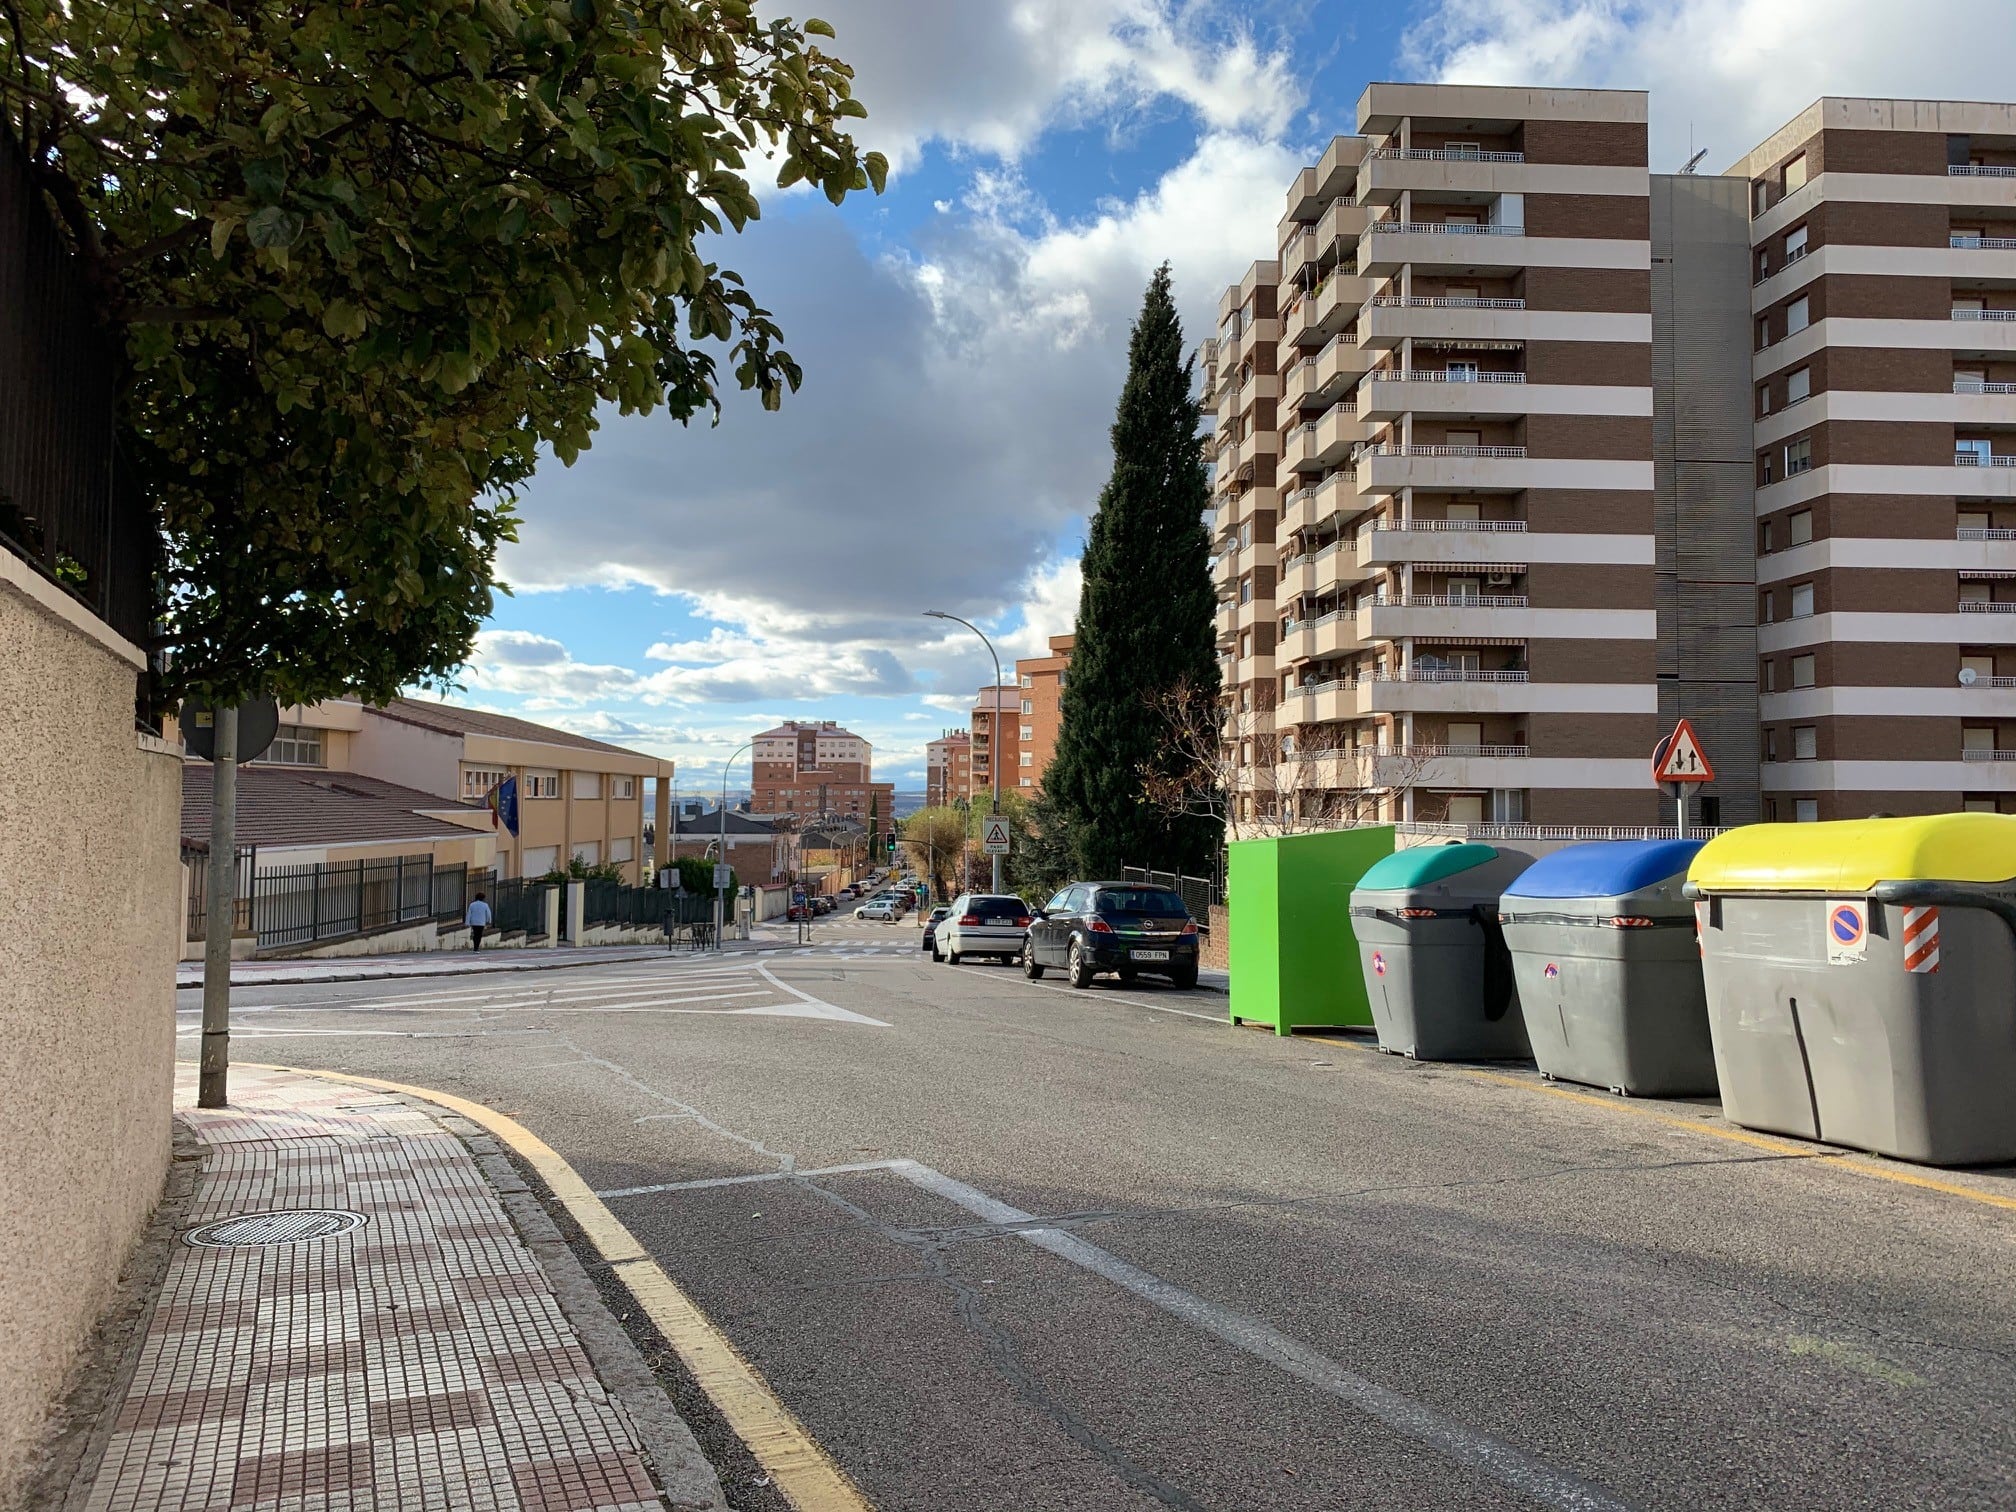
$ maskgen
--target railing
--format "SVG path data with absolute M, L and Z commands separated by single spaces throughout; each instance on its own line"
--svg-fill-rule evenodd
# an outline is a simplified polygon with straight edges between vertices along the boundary
M 1424 369 L 1374 369 L 1365 375 L 1372 382 L 1472 383 L 1525 384 L 1527 376 L 1524 372 L 1442 370 Z
M 348 863 L 319 863 L 271 869 L 258 873 L 254 881 L 254 927 L 260 949 L 292 946 L 376 931 L 435 918 L 431 858 L 423 855 Z
M 2016 613 L 2016 601 L 1961 600 L 1958 604 L 1958 613 Z
M 1409 148 L 1387 147 L 1374 149 L 1367 157 L 1384 160 L 1412 160 L 1499 163 L 1521 163 L 1525 161 L 1522 151 L 1488 151 L 1458 148 L 1454 149 Z
M 1524 459 L 1527 455 L 1527 448 L 1523 446 L 1498 445 L 1494 446 L 1467 446 L 1404 444 L 1368 444 L 1354 453 L 1354 460 L 1366 456 L 1391 457 L 1465 457 L 1495 459 Z
M 209 858 L 207 847 L 184 840 L 181 846 L 181 860 L 188 873 L 188 895 L 185 939 L 193 941 L 205 940 L 207 927 L 207 871 Z M 254 879 L 256 875 L 256 847 L 242 847 L 236 852 L 237 872 L 234 894 L 234 934 L 248 934 L 252 931 Z
M 1679 832 L 1672 826 L 1543 825 L 1526 823 L 1485 823 L 1402 821 L 1393 826 L 1400 835 L 1505 840 L 1639 840 L 1679 838 Z M 1724 833 L 1720 828 L 1689 826 L 1688 837 L 1705 838 Z
M 122 356 L 103 335 L 96 306 L 77 264 L 44 212 L 25 157 L 6 128 L 0 128 L 0 539 L 127 640 L 146 647 L 153 641 L 163 550 L 158 525 L 115 445 L 115 401 Z
M 1960 467 L 2016 467 L 2016 454 L 1995 454 L 1991 455 L 1970 451 L 1956 451 L 1953 465 Z
M 1957 527 L 1955 539 L 1963 541 L 2005 541 L 2016 540 L 2016 528 L 1984 527 Z
M 1420 532 L 1453 532 L 1522 533 L 1528 530 L 1528 522 L 1521 520 L 1493 520 L 1425 519 L 1418 518 L 1398 524 L 1374 527 L 1373 534 L 1386 534 Z
M 1375 234 L 1427 234 L 1524 236 L 1525 232 L 1523 225 L 1516 226 L 1443 222 L 1389 221 L 1374 221 L 1367 227 L 1368 231 Z
M 1141 885 L 1166 888 L 1180 895 L 1193 920 L 1202 925 L 1208 924 L 1208 908 L 1213 905 L 1222 905 L 1225 897 L 1223 876 L 1208 878 L 1189 876 L 1169 871 L 1123 866 L 1121 870 L 1122 881 Z
M 498 935 L 521 933 L 529 940 L 545 938 L 546 932 L 545 895 L 553 885 L 523 877 L 493 881 L 487 889 L 492 910 L 492 926 Z
M 1949 235 L 1949 247 L 1960 249 L 2006 250 L 2016 250 L 2016 238 L 1979 236 Z
M 2016 310 L 1953 308 L 1950 313 L 1952 321 L 2016 321 Z
M 2016 393 L 2016 382 L 1954 379 L 1952 389 L 1954 394 L 1980 394 L 2003 395 Z
M 1947 170 L 1948 176 L 1965 177 L 2016 177 L 2016 166 L 1976 164 L 1949 164 Z
M 1524 595 L 1430 594 L 1413 594 L 1390 600 L 1377 600 L 1375 606 L 1415 608 L 1523 608 L 1528 606 L 1528 597 Z
M 2016 749 L 1993 749 L 1989 750 L 1963 750 L 1961 754 L 1962 760 L 1968 762 L 1989 762 L 2016 761 Z
M 1405 744 L 1396 746 L 1375 748 L 1378 755 L 1417 758 L 1488 759 L 1516 759 L 1530 757 L 1530 747 L 1526 745 L 1483 745 Z
M 670 916 L 675 925 L 712 921 L 713 893 L 690 894 L 666 888 L 633 886 L 611 880 L 595 879 L 584 883 L 583 922 L 585 927 L 614 926 L 661 928 Z
M 2016 688 L 2016 676 L 1977 676 L 1972 681 L 1960 683 L 1963 688 L 2009 689 Z
M 1490 310 L 1522 310 L 1527 307 L 1524 298 L 1423 296 L 1374 296 L 1367 302 L 1370 307 L 1485 309 Z
M 1502 670 L 1488 671 L 1432 668 L 1426 669 L 1416 667 L 1403 674 L 1376 674 L 1371 681 L 1404 681 L 1438 683 L 1452 682 L 1522 684 L 1530 681 L 1530 673 L 1525 670 Z

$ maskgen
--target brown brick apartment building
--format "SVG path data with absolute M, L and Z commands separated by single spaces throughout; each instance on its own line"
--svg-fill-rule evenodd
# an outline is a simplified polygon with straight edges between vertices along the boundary
M 868 741 L 830 721 L 792 721 L 756 735 L 752 752 L 752 815 L 763 817 L 792 816 L 801 820 L 831 815 L 865 824 L 873 812 L 878 833 L 887 833 L 893 822 L 893 784 L 872 781 L 872 747 Z
M 970 798 L 972 790 L 972 758 L 970 733 L 964 730 L 946 730 L 939 738 L 926 744 L 926 806 L 943 806 Z

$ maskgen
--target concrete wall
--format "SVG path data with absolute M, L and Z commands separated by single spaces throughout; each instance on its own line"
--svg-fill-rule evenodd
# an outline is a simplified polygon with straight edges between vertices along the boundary
M 173 976 L 181 924 L 179 852 L 180 754 L 134 732 L 137 651 L 0 548 L 0 955 L 0 1199 L 0 1496 L 0 1505 L 11 1505 L 41 1435 L 47 1404 L 62 1392 L 81 1345 L 109 1299 L 122 1265 L 161 1192 L 169 1158 L 175 1031 Z

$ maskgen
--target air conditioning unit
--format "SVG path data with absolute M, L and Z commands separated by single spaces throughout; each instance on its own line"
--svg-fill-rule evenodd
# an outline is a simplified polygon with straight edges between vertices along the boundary
M 1514 575 L 1509 574 L 1491 574 L 1484 579 L 1487 587 L 1510 588 L 1514 581 Z

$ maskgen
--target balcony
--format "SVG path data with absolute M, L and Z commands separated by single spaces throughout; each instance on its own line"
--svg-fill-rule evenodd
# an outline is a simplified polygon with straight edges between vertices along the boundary
M 1476 371 L 1437 369 L 1372 369 L 1360 386 L 1361 410 L 1367 420 L 1390 420 L 1408 412 L 1455 416 L 1495 417 L 1528 413 L 1533 403 L 1523 392 L 1527 375 L 1522 372 Z
M 1433 221 L 1373 221 L 1358 244 L 1357 272 L 1367 276 L 1392 276 L 1407 264 L 1469 270 L 1492 268 L 1510 270 L 1524 265 L 1530 256 L 1523 226 L 1453 224 Z
M 1505 151 L 1452 151 L 1448 149 L 1384 148 L 1370 154 L 1361 171 L 1362 197 L 1369 203 L 1384 205 L 1396 203 L 1404 191 L 1431 198 L 1443 195 L 1514 194 L 1531 192 L 1532 176 L 1524 170 L 1524 153 Z
M 1296 662 L 1319 658 L 1334 658 L 1363 648 L 1357 613 L 1340 608 L 1311 619 L 1294 622 L 1281 643 L 1280 655 L 1284 661 Z
M 1948 177 L 1979 177 L 2016 178 L 2016 166 L 1976 164 L 1949 164 L 1947 169 Z
M 1413 563 L 1503 567 L 1505 553 L 1522 551 L 1524 542 L 1504 540 L 1506 536 L 1524 536 L 1528 527 L 1524 520 L 1487 521 L 1479 520 L 1415 520 L 1401 524 L 1375 526 L 1357 536 L 1357 559 L 1362 568 Z
M 1957 606 L 1958 612 L 1965 614 L 2016 614 L 2016 601 L 1960 600 Z
M 2016 250 L 2016 238 L 1967 235 L 1950 235 L 1948 246 L 1956 249 L 2006 251 Z
M 1360 611 L 1359 632 L 1365 640 L 1486 636 L 1509 637 L 1523 634 L 1523 630 L 1494 617 L 1501 610 L 1523 610 L 1529 606 L 1526 595 L 1449 595 L 1418 594 L 1370 604 Z M 1436 680 L 1429 674 L 1424 680 Z
M 1289 468 L 1304 473 L 1323 471 L 1340 465 L 1364 438 L 1364 428 L 1358 419 L 1355 401 L 1347 398 L 1333 405 L 1317 418 L 1294 426 L 1285 437 L 1284 460 Z
M 1518 492 L 1531 486 L 1535 469 L 1528 464 L 1525 446 L 1458 446 L 1419 444 L 1391 444 L 1364 447 L 1354 454 L 1358 492 L 1379 497 L 1409 487 L 1448 492 Z
M 1956 451 L 1953 466 L 1968 468 L 1993 467 L 2016 467 L 2016 454 L 1985 454 L 1974 451 Z
M 1409 336 L 1424 340 L 1488 342 L 1525 339 L 1528 328 L 1525 299 L 1381 295 L 1366 301 L 1359 318 L 1359 340 L 1361 347 L 1390 348 Z

